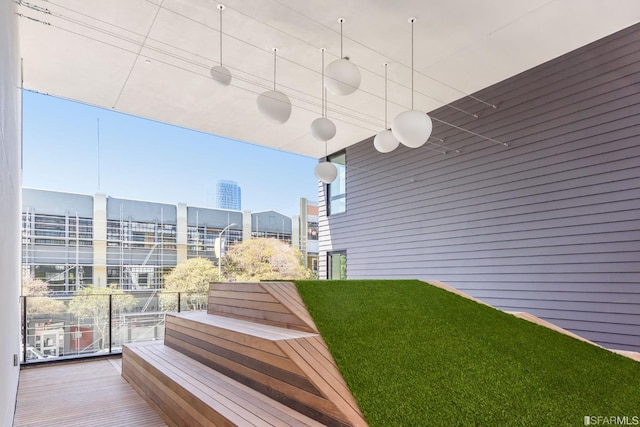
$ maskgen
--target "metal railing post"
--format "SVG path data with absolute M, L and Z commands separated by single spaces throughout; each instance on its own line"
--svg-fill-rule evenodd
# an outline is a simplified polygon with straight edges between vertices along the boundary
M 109 354 L 113 353 L 112 352 L 112 330 L 113 326 L 112 319 L 112 294 L 109 294 L 109 313 L 108 317 L 109 325 Z
M 181 311 L 181 294 L 179 291 L 177 296 L 178 300 L 178 305 L 177 312 L 180 313 Z
M 23 334 L 23 363 L 27 363 L 27 334 L 28 330 L 27 323 L 27 297 L 23 295 L 23 317 L 22 321 L 23 325 L 22 324 Z

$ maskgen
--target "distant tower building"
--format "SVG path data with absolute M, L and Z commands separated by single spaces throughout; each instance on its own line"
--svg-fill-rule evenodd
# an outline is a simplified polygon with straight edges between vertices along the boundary
M 241 210 L 241 188 L 235 181 L 223 180 L 219 180 L 217 183 L 217 208 L 224 209 Z

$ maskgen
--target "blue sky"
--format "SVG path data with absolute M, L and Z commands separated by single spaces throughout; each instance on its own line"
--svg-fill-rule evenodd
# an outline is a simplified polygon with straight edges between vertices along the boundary
M 114 197 L 173 203 L 184 202 L 193 206 L 215 206 L 206 202 L 215 203 L 215 185 L 218 179 L 235 180 L 242 188 L 242 208 L 257 211 L 273 209 L 288 215 L 299 214 L 299 197 L 305 197 L 315 202 L 318 197 L 314 168 L 318 160 L 173 126 L 57 98 L 25 91 L 23 109 L 23 186 L 28 187 L 92 194 L 98 191 L 98 154 L 97 119 L 100 119 L 100 191 Z

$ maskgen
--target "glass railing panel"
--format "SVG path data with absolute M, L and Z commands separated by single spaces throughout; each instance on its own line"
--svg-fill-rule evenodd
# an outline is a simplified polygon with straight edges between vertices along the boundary
M 142 292 L 131 292 L 123 294 L 83 294 L 49 297 L 22 296 L 21 301 L 21 332 L 23 339 L 21 358 L 22 363 L 49 361 L 54 359 L 101 355 L 120 352 L 123 344 L 159 340 L 163 340 L 165 316 L 166 312 L 206 310 L 207 294 L 166 292 L 150 290 Z
M 123 344 L 149 341 L 162 340 L 164 336 L 164 322 L 165 312 L 160 309 L 158 291 L 151 291 L 147 292 L 137 292 L 127 295 L 119 295 L 113 297 L 113 350 L 121 350 Z

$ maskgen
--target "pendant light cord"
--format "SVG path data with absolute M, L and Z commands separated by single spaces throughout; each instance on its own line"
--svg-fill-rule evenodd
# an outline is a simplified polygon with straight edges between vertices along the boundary
M 343 51 L 343 28 L 344 18 L 339 18 L 340 28 L 340 58 L 342 59 L 344 58 Z
M 276 60 L 277 48 L 273 48 L 274 56 L 273 75 L 274 75 L 273 84 L 273 90 L 276 91 Z
M 224 8 L 224 6 L 220 4 L 218 7 L 220 11 L 219 18 L 220 22 L 219 26 L 220 32 L 220 41 L 219 39 L 220 47 L 220 58 L 219 62 L 221 67 L 223 64 L 223 39 L 222 41 L 223 31 L 222 24 L 223 22 L 222 11 Z
M 385 87 L 384 91 L 385 105 L 385 130 L 389 129 L 388 128 L 387 113 L 387 68 L 389 64 L 388 63 L 384 63 L 385 69 Z
M 327 117 L 327 113 L 328 109 L 327 104 L 327 91 L 326 87 L 323 88 L 324 102 L 324 108 L 323 110 L 325 119 Z
M 325 103 L 326 95 L 326 90 L 324 84 L 324 54 L 325 50 L 323 47 L 321 50 L 321 55 L 322 59 L 321 63 L 322 67 L 321 75 L 322 75 L 321 87 L 322 91 L 321 96 L 321 115 L 323 118 L 326 117 L 326 101 Z
M 414 108 L 414 26 L 415 18 L 411 18 L 410 23 L 411 21 L 411 110 L 415 109 Z

